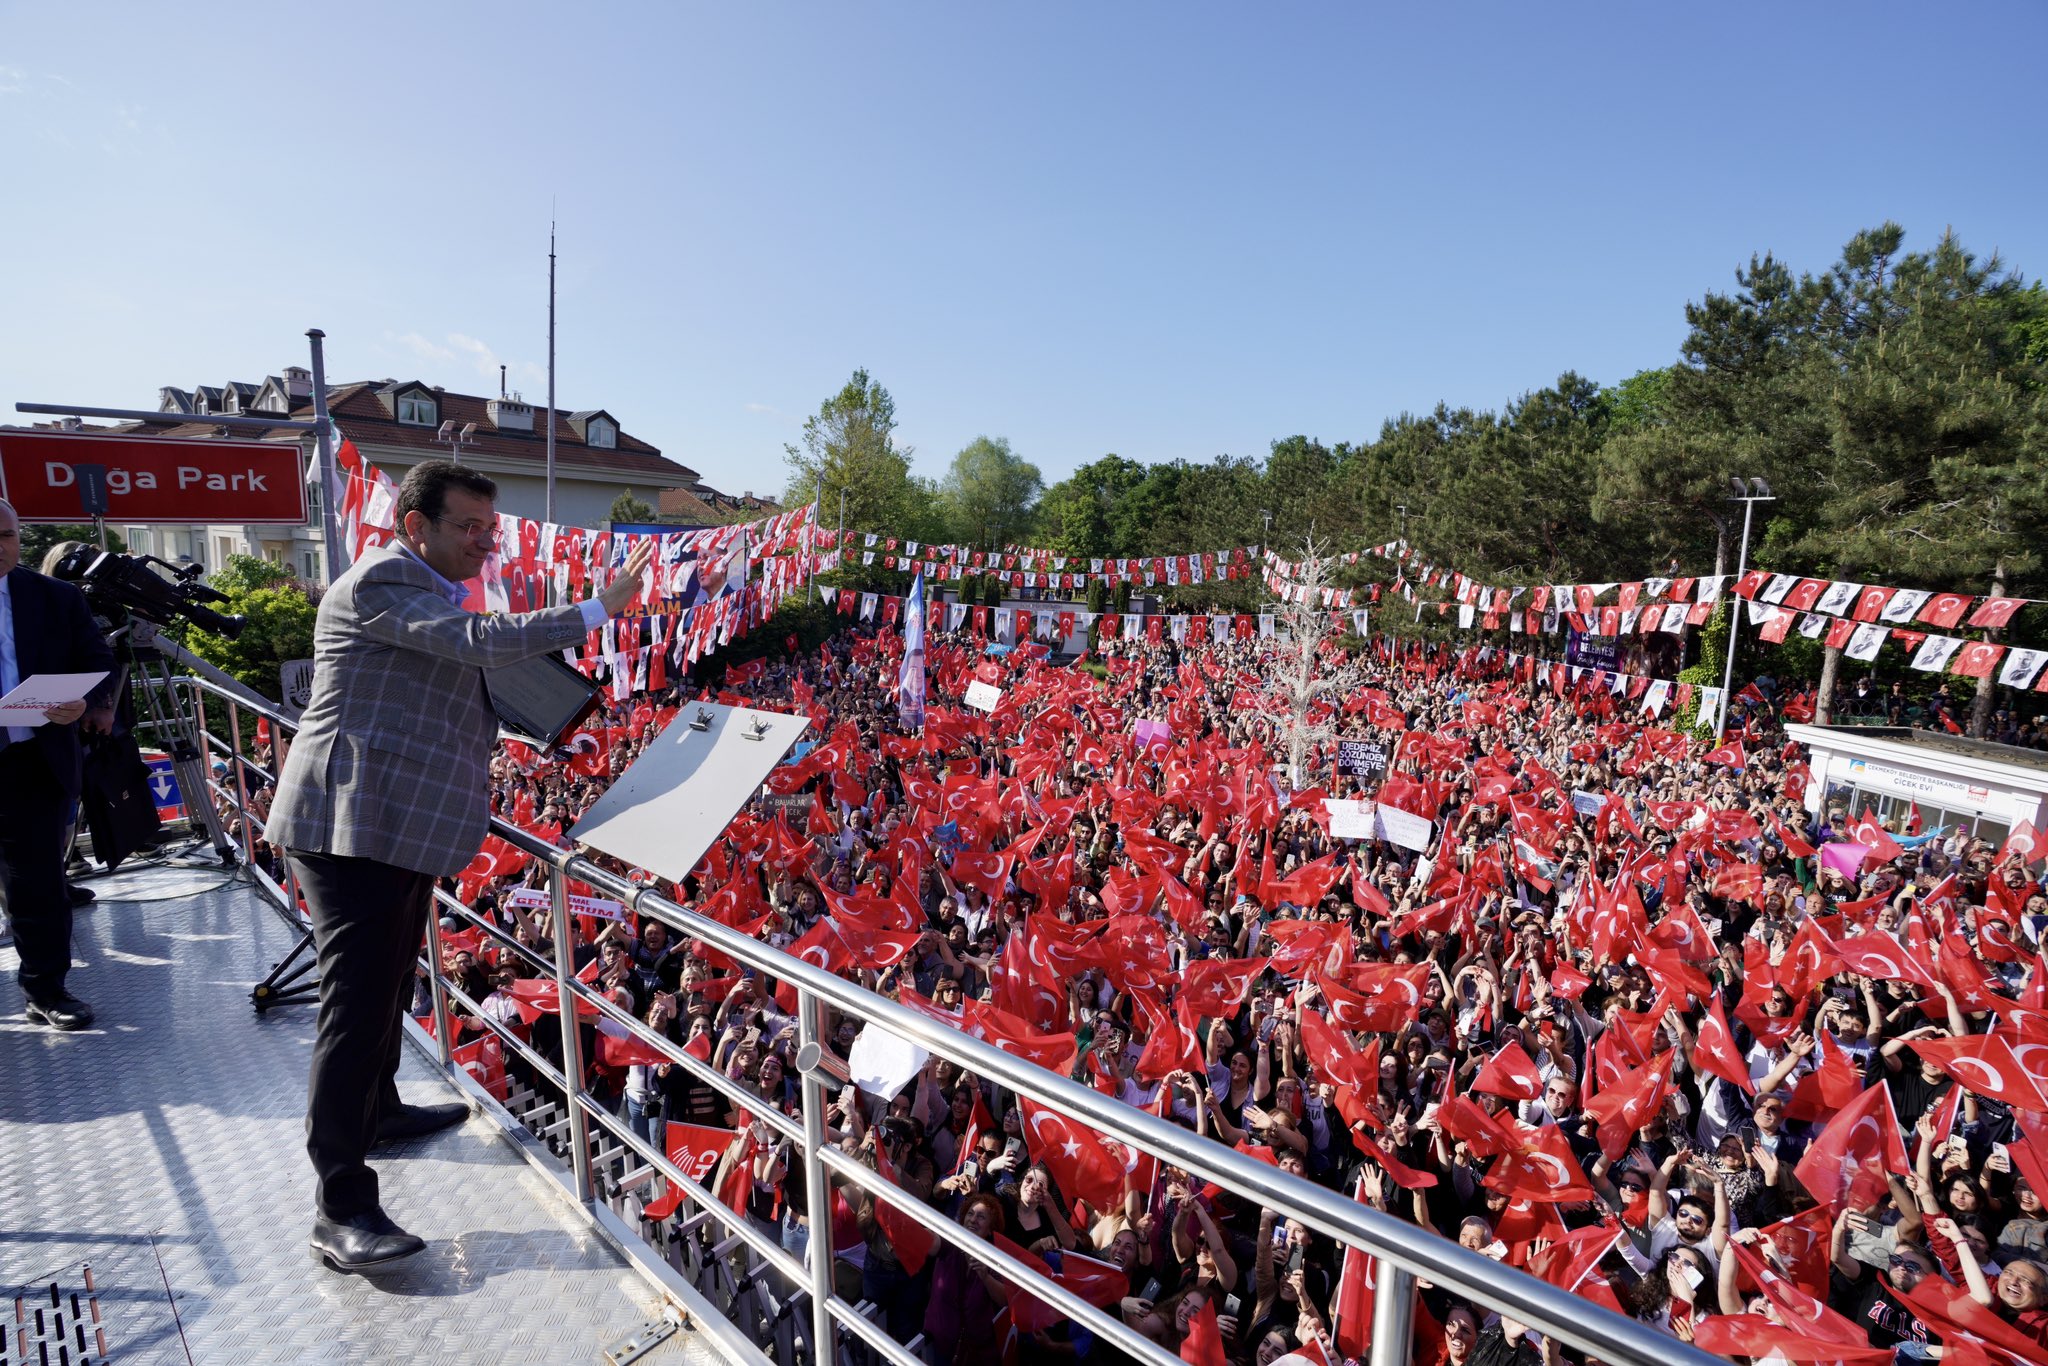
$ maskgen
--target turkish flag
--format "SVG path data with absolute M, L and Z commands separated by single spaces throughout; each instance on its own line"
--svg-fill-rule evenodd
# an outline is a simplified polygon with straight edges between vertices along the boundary
M 2031 866 L 2048 856 L 2048 847 L 2029 819 L 2024 819 L 2014 827 L 2000 848 L 1997 858 L 1998 863 L 2002 865 L 2012 858 L 2018 857 L 2024 866 Z
M 1517 1043 L 1510 1042 L 1499 1049 L 1484 1065 L 1472 1084 L 1472 1090 L 1519 1100 L 1533 1100 L 1542 1094 L 1543 1084 L 1537 1065 Z
M 1731 741 L 1703 755 L 1703 763 L 1725 766 L 1739 771 L 1747 767 L 1747 760 L 1739 742 Z
M 1028 1143 L 1033 1157 L 1046 1165 L 1066 1199 L 1083 1199 L 1098 1209 L 1111 1209 L 1122 1198 L 1126 1173 L 1124 1164 L 1111 1155 L 1091 1129 L 1025 1097 L 1022 1101 Z
M 1216 1302 L 1214 1296 L 1205 1297 L 1201 1310 L 1189 1321 L 1187 1333 L 1179 1349 L 1180 1358 L 1191 1366 L 1227 1366 L 1227 1359 L 1217 1320 Z
M 2025 603 L 2025 599 L 1992 597 L 1985 600 L 1969 618 L 1969 625 L 1980 628 L 2001 628 L 2008 624 L 2013 614 Z
M 1662 1108 L 1670 1092 L 1667 1065 L 1653 1063 L 1631 1070 L 1612 1082 L 1603 1082 L 1598 1093 L 1584 1102 L 1584 1111 L 1598 1121 L 1598 1135 L 1602 1151 L 1610 1161 L 1616 1161 L 1638 1140 L 1638 1133 Z
M 877 1197 L 874 1212 L 875 1218 L 889 1238 L 891 1246 L 906 1271 L 915 1276 L 922 1270 L 936 1242 L 936 1236 L 898 1209 L 888 1199 Z M 875 1148 L 877 1174 L 893 1185 L 897 1182 L 896 1172 L 879 1142 Z
M 1507 1194 L 1511 1200 L 1525 1199 L 1540 1203 L 1575 1203 L 1595 1200 L 1596 1196 L 1569 1147 L 1560 1128 L 1546 1125 L 1523 1137 L 1521 1146 L 1502 1155 L 1488 1172 L 1482 1183 Z
M 1744 1313 L 1735 1315 L 1714 1314 L 1695 1321 L 1694 1346 L 1721 1356 L 1790 1361 L 1797 1363 L 1827 1363 L 1833 1366 L 1888 1366 L 1894 1356 L 1892 1348 L 1855 1348 L 1831 1340 L 1807 1337 L 1762 1315 Z
M 1077 1253 L 1052 1250 L 1040 1255 L 1032 1253 L 998 1232 L 993 1236 L 997 1247 L 1098 1308 L 1112 1307 L 1130 1293 L 1128 1275 L 1111 1264 Z M 1013 1323 L 1020 1333 L 1033 1333 L 1058 1323 L 1065 1313 L 1022 1286 L 1007 1286 L 1007 1300 Z
M 1832 1207 L 1846 1205 L 1853 1209 L 1868 1209 L 1888 1194 L 1888 1174 L 1906 1175 L 1911 1172 L 1888 1086 L 1876 1085 L 1863 1089 L 1852 1103 L 1837 1113 L 1810 1145 L 1794 1173 L 1818 1202 Z
M 1141 1082 L 1157 1082 L 1177 1071 L 1200 1072 L 1203 1067 L 1202 1051 L 1195 1029 L 1196 1018 L 1186 997 L 1179 998 L 1170 1012 L 1152 1002 L 1148 995 L 1135 996 L 1139 1008 L 1146 1018 L 1149 1035 L 1144 1049 L 1134 1068 L 1134 1076 Z
M 1846 970 L 1876 980 L 1906 980 L 1931 989 L 1934 980 L 1918 955 L 1911 952 L 1888 934 L 1875 931 L 1837 941 L 1832 948 Z
M 1267 885 L 1269 899 L 1304 907 L 1314 907 L 1342 874 L 1337 862 L 1339 854 L 1334 851 Z
M 1924 1060 L 1934 1063 L 1967 1090 L 2016 1108 L 2037 1112 L 2048 1111 L 2048 1104 L 2033 1072 L 2006 1038 L 1996 1035 L 1970 1035 L 1958 1038 L 1916 1039 L 1909 1044 Z M 2048 1044 L 2020 1045 L 2048 1053 Z
M 1856 622 L 1871 623 L 1878 621 L 1880 613 L 1892 595 L 1894 590 L 1879 586 L 1867 586 L 1859 593 L 1851 616 Z
M 1906 852 L 1877 821 L 1874 811 L 1867 808 L 1862 818 L 1849 826 L 1847 833 L 1852 840 L 1871 850 L 1882 861 L 1890 861 L 1900 857 Z
M 970 1000 L 965 1003 L 960 1024 L 964 1032 L 1052 1071 L 1064 1075 L 1071 1072 L 1079 1051 L 1075 1035 L 1070 1032 L 1048 1035 L 1037 1031 L 1029 1022 L 986 1003 Z
M 1855 1100 L 1863 1085 L 1862 1072 L 1839 1046 L 1830 1045 L 1825 1033 L 1815 1042 L 1820 1064 L 1800 1078 L 1785 1108 L 1785 1118 L 1801 1122 L 1823 1121 Z
M 1743 1244 L 1731 1242 L 1727 1250 L 1737 1259 L 1738 1266 L 1759 1289 L 1775 1310 L 1782 1324 L 1806 1336 L 1833 1342 L 1855 1349 L 1867 1347 L 1870 1341 L 1861 1326 L 1831 1308 L 1822 1300 L 1776 1272 L 1756 1253 Z
M 1755 1094 L 1755 1085 L 1742 1055 L 1736 1048 L 1720 997 L 1716 994 L 1708 998 L 1708 1008 L 1702 1017 L 1697 1033 L 1692 1062 L 1696 1069 L 1725 1080 L 1751 1094 Z
M 1179 1000 L 1187 1004 L 1198 1018 L 1216 1019 L 1233 1014 L 1243 1003 L 1250 986 L 1271 962 L 1271 958 L 1245 958 L 1231 959 L 1209 958 L 1190 963 L 1183 969 Z
M 1332 1308 L 1331 1335 L 1340 1355 L 1347 1359 L 1363 1358 L 1368 1354 L 1376 1294 L 1376 1261 L 1368 1254 L 1347 1244 Z M 1353 1199 L 1363 1202 L 1362 1179 L 1354 1182 Z

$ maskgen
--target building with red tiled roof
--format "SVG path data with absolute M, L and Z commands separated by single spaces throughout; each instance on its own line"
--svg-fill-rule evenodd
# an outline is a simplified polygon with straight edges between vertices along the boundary
M 368 462 L 398 480 L 414 465 L 431 458 L 457 458 L 499 483 L 499 510 L 537 519 L 545 517 L 547 410 L 510 393 L 490 397 L 456 393 L 418 380 L 383 379 L 328 386 L 328 412 Z M 556 521 L 566 525 L 602 527 L 617 496 L 627 492 L 658 507 L 669 493 L 693 489 L 735 503 L 701 484 L 695 471 L 661 455 L 656 447 L 624 431 L 617 418 L 605 410 L 556 411 L 552 413 L 556 443 Z M 318 489 L 308 489 L 311 520 L 307 526 L 119 527 L 132 549 L 171 559 L 188 556 L 216 570 L 229 554 L 250 554 L 283 563 L 307 581 L 325 582 Z M 268 412 L 302 421 L 312 417 L 310 372 L 295 366 L 263 382 L 160 389 L 159 411 L 191 418 L 173 425 L 147 424 L 151 433 L 206 440 L 224 433 L 206 417 L 221 414 L 256 418 Z M 298 442 L 311 459 L 314 440 L 307 434 L 281 428 L 269 437 L 238 430 L 234 437 Z

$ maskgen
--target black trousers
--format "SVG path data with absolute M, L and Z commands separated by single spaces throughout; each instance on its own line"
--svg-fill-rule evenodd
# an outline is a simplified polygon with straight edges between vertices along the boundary
M 318 1180 L 317 1207 L 329 1218 L 347 1218 L 379 1206 L 378 1179 L 366 1160 L 380 1115 L 400 1104 L 395 1082 L 403 1036 L 402 1019 L 408 1005 L 435 881 L 431 875 L 360 858 L 290 850 L 289 859 L 311 914 L 320 977 L 317 1034 L 310 1070 L 307 1117 L 307 1149 Z
M 8 917 L 13 926 L 20 959 L 18 980 L 26 997 L 37 1002 L 52 1002 L 62 997 L 71 963 L 72 907 L 62 874 L 65 852 L 64 832 L 71 819 L 73 802 L 65 795 L 38 742 L 24 741 L 0 746 L 0 865 L 4 865 Z

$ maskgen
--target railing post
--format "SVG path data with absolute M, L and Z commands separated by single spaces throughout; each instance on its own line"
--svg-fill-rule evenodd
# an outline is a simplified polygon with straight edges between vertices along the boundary
M 809 1232 L 806 1248 L 806 1265 L 810 1273 L 812 1305 L 812 1366 L 833 1366 L 835 1330 L 828 1302 L 833 1292 L 832 1202 L 829 1173 L 818 1156 L 825 1145 L 825 1114 L 829 1099 L 815 1067 L 800 1071 L 804 1130 L 804 1164 Z M 800 985 L 797 990 L 800 1057 L 812 1049 L 825 1047 L 824 1002 Z
M 1412 1273 L 1376 1257 L 1373 1261 L 1376 1277 L 1369 1366 L 1408 1366 L 1411 1357 L 1413 1304 L 1415 1296 L 1415 1280 Z
M 231 697 L 228 702 L 228 722 L 230 734 L 230 757 L 235 789 L 237 823 L 242 837 L 244 866 L 254 866 L 253 846 L 254 840 L 252 825 L 249 814 L 250 806 L 241 751 L 241 737 L 238 706 Z M 203 749 L 200 758 L 200 770 L 203 774 L 209 771 L 208 755 Z M 200 731 L 203 740 L 205 733 L 203 726 Z
M 430 892 L 428 919 L 426 923 L 426 944 L 432 1012 L 439 1055 L 444 1071 L 453 1065 L 453 1023 L 449 1012 L 447 995 L 442 974 L 443 960 L 440 933 L 438 903 Z
M 573 923 L 569 915 L 565 878 L 559 864 L 549 864 L 551 919 L 559 1013 L 561 1023 L 563 1068 L 574 1174 L 578 1198 L 587 1204 L 593 1196 L 587 1119 L 582 1104 L 584 1076 L 574 986 Z

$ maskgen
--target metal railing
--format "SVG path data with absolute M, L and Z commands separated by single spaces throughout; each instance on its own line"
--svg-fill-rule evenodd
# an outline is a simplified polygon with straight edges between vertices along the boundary
M 674 1220 L 696 1234 L 721 1233 L 707 1251 L 715 1264 L 742 1248 L 757 1258 L 742 1279 L 757 1289 L 763 1268 L 782 1278 L 795 1294 L 772 1300 L 777 1320 L 807 1298 L 810 1332 L 780 1366 L 834 1366 L 857 1346 L 898 1366 L 927 1364 L 834 1289 L 830 1179 L 888 1200 L 893 1209 L 1148 1366 L 1179 1366 L 1179 1356 L 958 1224 L 827 1141 L 825 1118 L 835 1077 L 824 1050 L 826 1007 L 884 1030 L 1038 1103 L 1377 1259 L 1369 1366 L 1407 1366 L 1417 1280 L 1427 1281 L 1616 1366 L 1718 1366 L 1722 1359 L 1424 1229 L 1102 1094 L 675 904 L 579 856 L 494 817 L 490 831 L 546 867 L 553 955 L 544 958 L 455 898 L 436 892 L 441 910 L 471 925 L 554 987 L 561 1042 L 559 1062 L 499 1023 L 442 972 L 440 916 L 428 916 L 427 957 L 432 989 L 434 1042 L 443 1070 L 515 1133 L 527 1125 L 485 1093 L 452 1057 L 455 1007 L 522 1060 L 534 1080 L 557 1093 L 536 1105 L 546 1136 L 569 1155 L 566 1171 L 529 1143 L 526 1155 L 554 1176 L 618 1249 L 658 1283 L 701 1304 L 660 1249 L 610 1208 L 610 1197 L 659 1176 L 685 1195 Z M 794 1119 L 638 1020 L 575 976 L 567 884 L 573 879 L 796 991 L 801 1119 Z M 635 1133 L 583 1084 L 579 1014 L 647 1046 L 791 1141 L 803 1165 L 810 1234 L 803 1257 L 793 1255 Z M 235 806 L 243 854 L 251 859 L 261 820 L 249 807 L 248 771 L 275 778 L 236 745 L 209 734 L 209 744 L 228 755 L 232 784 L 214 784 L 213 794 Z M 281 768 L 294 722 L 278 712 L 258 709 L 200 679 L 186 679 L 203 714 L 208 702 L 226 705 L 229 732 L 238 739 L 252 714 L 269 721 Z M 741 1360 L 764 1360 L 759 1321 L 719 1337 Z M 288 863 L 282 885 L 259 873 L 260 885 L 304 926 Z M 601 1183 L 594 1169 L 600 1157 L 619 1176 Z

